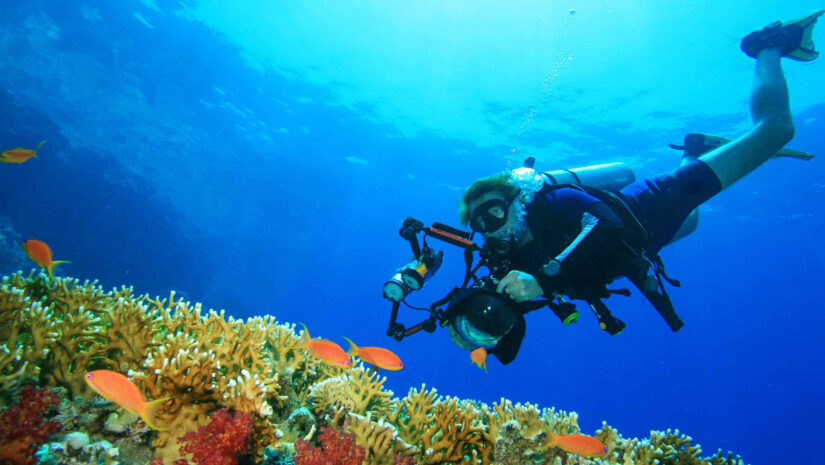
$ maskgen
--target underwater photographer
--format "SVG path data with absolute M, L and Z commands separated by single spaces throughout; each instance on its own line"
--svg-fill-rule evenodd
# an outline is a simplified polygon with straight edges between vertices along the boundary
M 658 253 L 663 247 L 694 231 L 698 222 L 696 208 L 773 157 L 783 156 L 809 160 L 813 156 L 781 148 L 793 138 L 794 131 L 786 84 L 780 61 L 782 57 L 811 62 L 818 56 L 812 40 L 813 27 L 823 10 L 793 21 L 772 24 L 743 38 L 740 49 L 756 60 L 755 81 L 750 100 L 753 129 L 733 141 L 700 134 L 687 134 L 683 145 L 673 147 L 685 150 L 680 167 L 637 182 L 631 170 L 620 163 L 545 172 L 534 170 L 534 159 L 528 159 L 523 167 L 476 180 L 464 193 L 459 205 L 459 222 L 472 228 L 471 234 L 439 223 L 428 228 L 408 217 L 400 232 L 411 244 L 415 260 L 397 271 L 384 287 L 384 297 L 394 302 L 388 334 L 398 340 L 422 330 L 433 332 L 437 325 L 446 326 L 453 343 L 471 352 L 471 359 L 486 370 L 486 358 L 491 353 L 504 365 L 515 359 L 526 331 L 525 313 L 548 306 L 565 325 L 577 322 L 579 314 L 573 301 L 582 301 L 594 313 L 601 329 L 612 335 L 620 334 L 626 325 L 612 314 L 603 301 L 612 295 L 629 295 L 631 290 L 608 288 L 619 277 L 627 277 L 658 312 L 672 331 L 678 331 L 684 324 L 674 309 L 665 285 L 681 286 L 668 276 Z M 429 236 L 465 249 L 465 282 L 429 308 L 430 318 L 408 329 L 397 321 L 399 307 L 409 293 L 420 289 L 441 264 L 441 253 L 426 245 Z M 424 232 L 424 248 L 418 244 L 417 233 Z M 475 245 L 474 234 L 482 235 L 483 246 Z M 489 270 L 489 276 L 476 276 L 482 266 Z M 475 251 L 481 258 L 473 267 Z

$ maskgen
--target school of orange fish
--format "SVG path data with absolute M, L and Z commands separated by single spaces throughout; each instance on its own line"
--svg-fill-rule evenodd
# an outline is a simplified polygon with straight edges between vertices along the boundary
M 137 386 L 123 374 L 109 370 L 95 370 L 85 374 L 85 380 L 89 387 L 106 399 L 117 404 L 125 410 L 142 418 L 151 429 L 164 430 L 156 424 L 155 413 L 159 406 L 170 398 L 165 398 L 147 401 Z M 325 339 L 311 339 L 307 326 L 302 324 L 304 328 L 298 348 L 306 350 L 315 357 L 335 366 L 344 367 L 351 367 L 351 357 L 355 357 L 380 369 L 396 371 L 403 369 L 403 363 L 399 357 L 388 349 L 377 347 L 359 347 L 348 338 L 349 350 L 345 351 L 335 342 Z M 567 452 L 587 457 L 598 457 L 606 455 L 608 451 L 602 442 L 591 436 L 576 434 L 555 435 L 551 433 L 545 447 L 558 447 Z M 29 258 L 46 271 L 52 278 L 54 266 L 71 262 L 63 260 L 53 260 L 53 252 L 45 242 L 33 238 L 22 243 L 22 247 Z M 0 153 L 0 163 L 20 164 L 36 157 L 37 152 L 46 141 L 44 139 L 34 149 L 14 148 Z M 488 354 L 484 348 L 479 348 L 471 352 L 471 361 L 487 373 L 486 359 Z

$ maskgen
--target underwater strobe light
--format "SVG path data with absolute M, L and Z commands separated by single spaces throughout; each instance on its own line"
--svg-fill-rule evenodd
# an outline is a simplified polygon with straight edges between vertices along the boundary
M 398 302 L 402 300 L 411 292 L 420 290 L 429 279 L 436 273 L 442 262 L 443 252 L 441 251 L 425 247 L 419 256 L 397 270 L 385 284 L 383 290 L 383 296 L 388 299 L 394 302 Z

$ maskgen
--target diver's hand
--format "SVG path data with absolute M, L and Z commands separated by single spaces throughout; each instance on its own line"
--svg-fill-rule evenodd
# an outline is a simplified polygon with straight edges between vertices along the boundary
M 498 282 L 496 290 L 500 293 L 505 293 L 518 302 L 532 300 L 541 296 L 543 291 L 537 280 L 531 274 L 515 270 L 513 270 Z

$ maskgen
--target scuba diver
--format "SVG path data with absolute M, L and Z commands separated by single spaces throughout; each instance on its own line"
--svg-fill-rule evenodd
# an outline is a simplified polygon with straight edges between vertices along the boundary
M 776 155 L 810 159 L 811 155 L 782 149 L 794 136 L 788 91 L 780 61 L 783 56 L 799 61 L 811 61 L 818 57 L 812 38 L 813 27 L 825 9 L 786 23 L 777 22 L 747 35 L 740 44 L 743 52 L 756 60 L 755 82 L 750 98 L 750 110 L 754 124 L 751 130 L 734 141 L 691 133 L 685 139 L 684 154 L 681 165 L 668 172 L 636 182 L 632 172 L 620 163 L 542 173 L 533 169 L 533 159 L 527 159 L 524 167 L 479 179 L 466 189 L 458 205 L 461 224 L 470 226 L 472 234 L 438 223 L 429 228 L 409 217 L 399 233 L 411 243 L 416 260 L 401 268 L 384 286 L 384 297 L 394 302 L 388 335 L 399 340 L 421 330 L 434 331 L 437 323 L 447 327 L 452 341 L 463 349 L 472 350 L 471 359 L 484 368 L 487 354 L 492 354 L 503 364 L 509 364 L 517 355 L 526 330 L 525 313 L 548 305 L 565 325 L 576 321 L 579 315 L 572 300 L 583 300 L 595 314 L 601 328 L 613 336 L 621 332 L 626 324 L 612 315 L 602 300 L 614 294 L 629 295 L 628 290 L 606 288 L 615 278 L 626 277 L 642 292 L 674 332 L 684 326 L 666 293 L 664 284 L 681 285 L 667 275 L 657 252 L 696 227 L 699 206 Z M 426 246 L 428 235 L 463 248 L 467 267 L 464 284 L 427 309 L 413 307 L 404 301 L 409 292 L 419 290 L 441 264 L 441 253 Z M 396 321 L 399 304 L 430 312 L 430 319 L 408 329 Z M 474 274 L 483 265 L 490 269 L 490 275 L 479 279 Z M 482 234 L 485 243 L 479 248 L 472 239 L 474 233 Z M 481 263 L 472 269 L 472 252 L 479 252 Z M 419 246 L 415 233 L 425 232 L 424 249 Z

